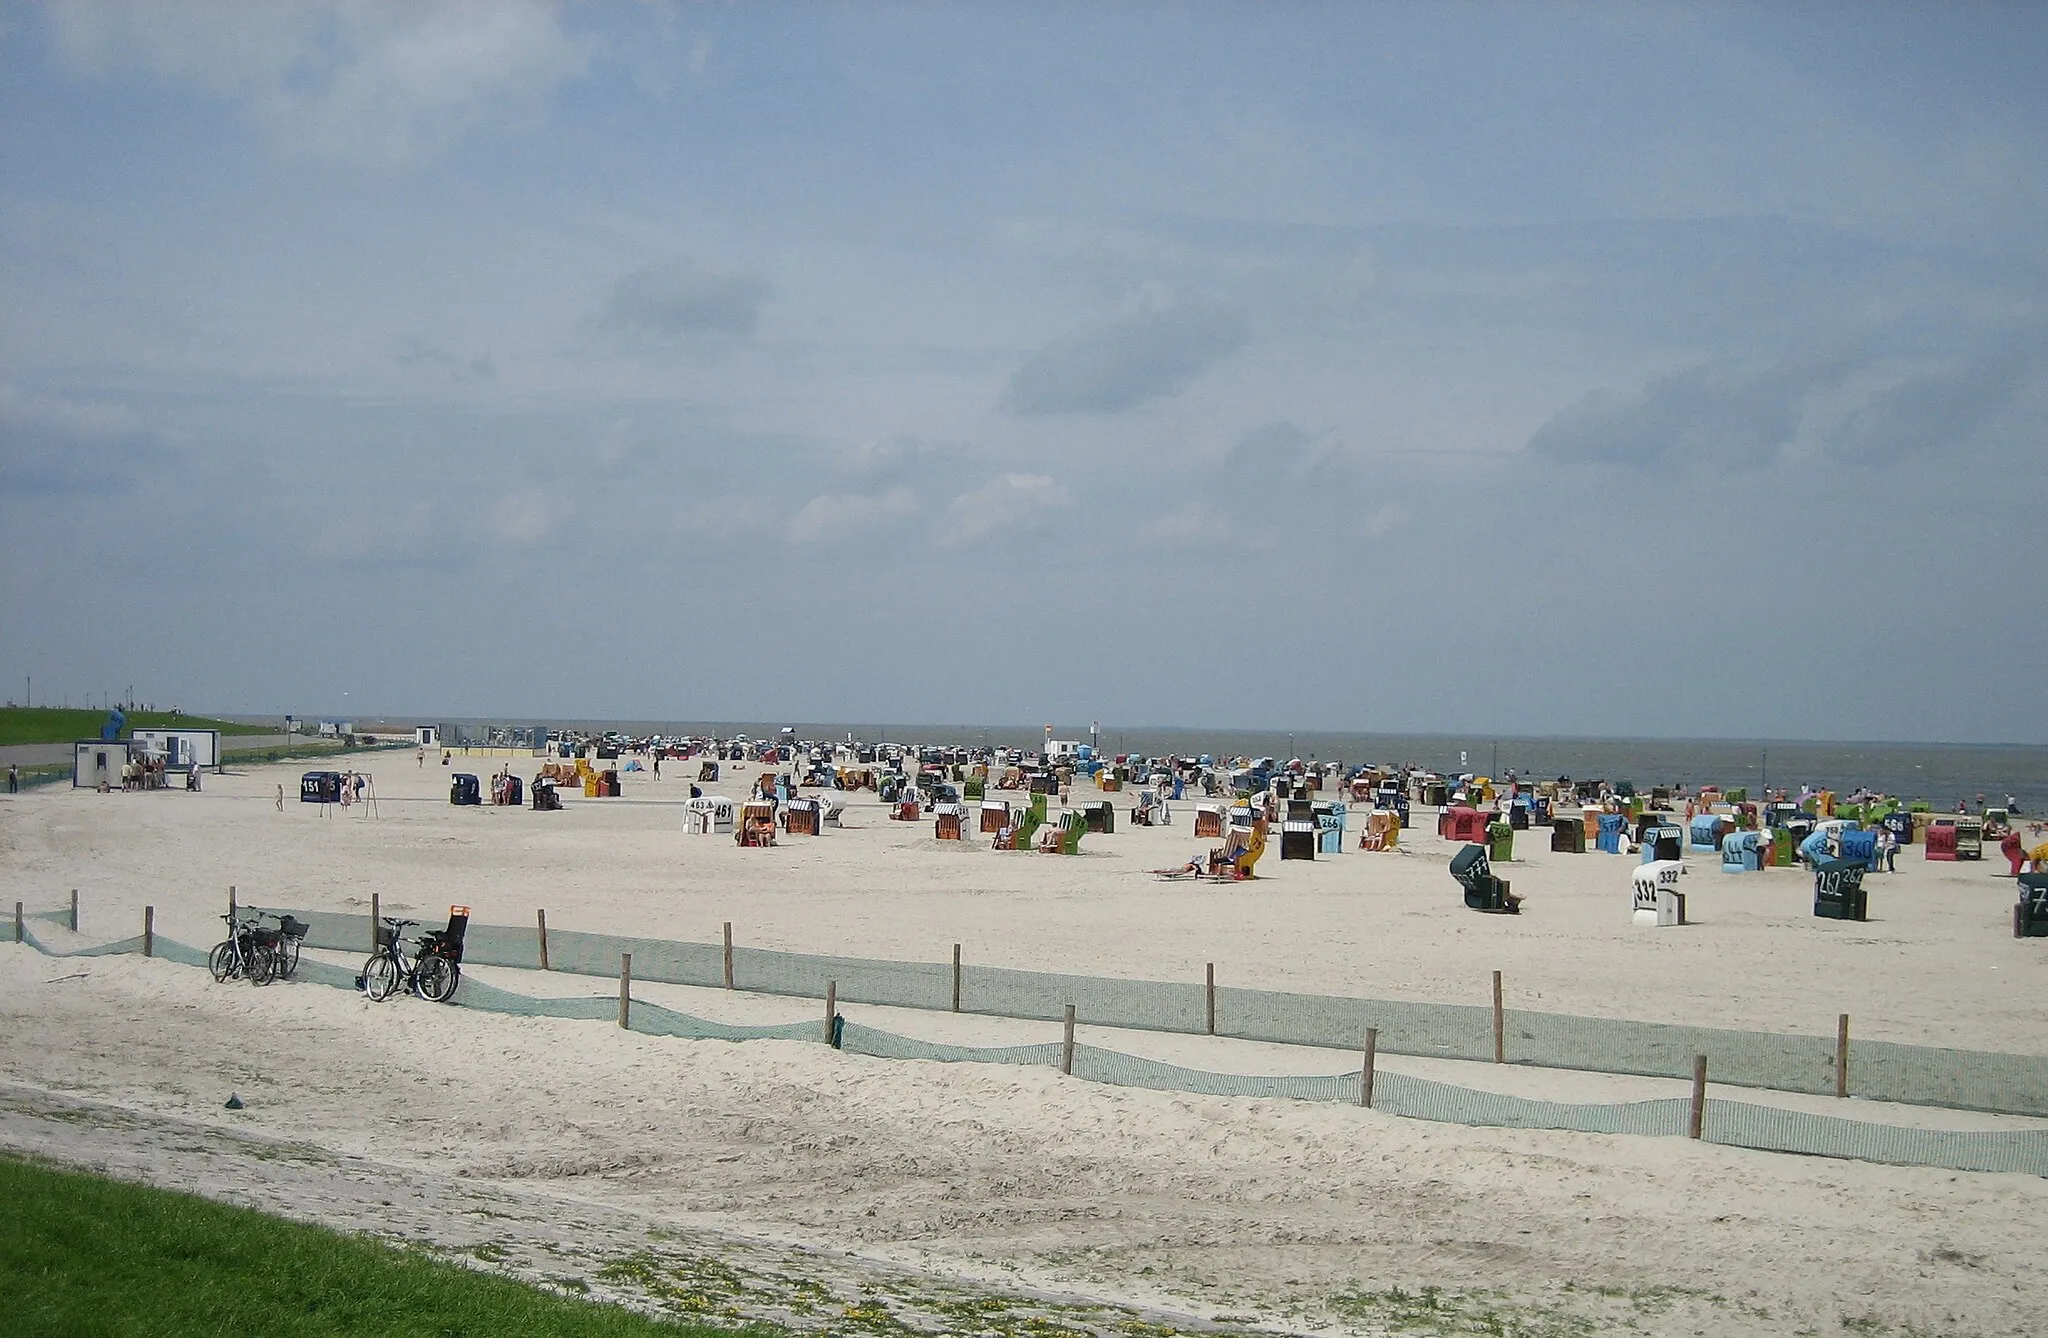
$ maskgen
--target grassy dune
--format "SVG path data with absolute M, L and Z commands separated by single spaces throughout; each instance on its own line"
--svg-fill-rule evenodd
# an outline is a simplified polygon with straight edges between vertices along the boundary
M 0 746 L 64 743 L 97 738 L 109 712 L 104 709 L 79 709 L 0 707 Z M 217 729 L 224 735 L 256 735 L 279 732 L 279 726 L 241 724 L 194 716 L 174 716 L 166 712 L 135 712 L 127 714 L 128 729 L 174 728 Z
M 374 1241 L 195 1198 L 0 1155 L 0 1307 L 6 1317 L 0 1328 L 13 1335 L 127 1334 L 170 1335 L 262 1334 L 282 1337 L 396 1333 L 444 1338 L 495 1335 L 577 1338 L 690 1338 L 735 1332 L 654 1319 L 558 1294 Z M 755 1326 L 742 1331 L 768 1338 L 785 1331 Z

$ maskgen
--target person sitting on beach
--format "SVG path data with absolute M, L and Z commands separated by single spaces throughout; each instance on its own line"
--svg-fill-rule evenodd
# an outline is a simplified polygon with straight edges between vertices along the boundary
M 1206 875 L 1207 871 L 1203 854 L 1198 853 L 1183 865 L 1176 868 L 1150 870 L 1153 874 L 1168 878 L 1175 878 Z

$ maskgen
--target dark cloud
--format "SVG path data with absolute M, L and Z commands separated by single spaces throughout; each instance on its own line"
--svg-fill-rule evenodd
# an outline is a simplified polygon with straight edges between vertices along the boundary
M 643 268 L 627 273 L 615 283 L 605 308 L 604 321 L 613 328 L 666 338 L 708 336 L 741 337 L 754 333 L 762 306 L 773 293 L 772 285 L 760 276 L 712 273 L 686 261 Z
M 1798 432 L 1808 396 L 1839 385 L 1853 366 L 1841 360 L 1810 357 L 1755 367 L 1717 361 L 1671 373 L 1629 392 L 1596 391 L 1554 415 L 1530 438 L 1529 449 L 1537 455 L 1580 463 L 1631 463 L 1666 461 L 1722 467 L 1756 467 L 1773 460 Z
M 2011 399 L 2026 377 L 2028 362 L 2015 355 L 1974 360 L 1939 371 L 1917 375 L 1877 395 L 1845 419 L 1825 440 L 1824 449 L 1831 455 L 1853 462 L 1873 464 L 1889 463 L 1917 453 L 1949 449 L 1962 442 Z
M 1165 308 L 1141 313 L 1059 340 L 1027 358 L 1012 376 L 1003 397 L 1002 407 L 1017 414 L 1118 412 L 1178 391 L 1191 379 L 1250 340 L 1250 326 L 1244 314 L 1237 309 L 1205 301 L 1183 301 Z

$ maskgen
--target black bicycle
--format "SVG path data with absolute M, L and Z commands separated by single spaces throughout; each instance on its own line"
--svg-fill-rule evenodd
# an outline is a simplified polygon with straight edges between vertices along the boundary
M 369 999 L 379 1002 L 389 999 L 403 987 L 432 1002 L 449 1002 L 460 984 L 460 962 L 463 932 L 467 914 L 452 916 L 449 931 L 431 931 L 419 937 L 417 949 L 409 952 L 404 941 L 404 931 L 420 922 L 383 917 L 377 948 L 368 959 L 357 983 Z
M 225 913 L 222 918 L 228 927 L 228 937 L 209 954 L 209 970 L 218 983 L 244 977 L 257 986 L 267 985 L 280 974 L 275 935 L 261 932 L 254 916 L 245 918 Z

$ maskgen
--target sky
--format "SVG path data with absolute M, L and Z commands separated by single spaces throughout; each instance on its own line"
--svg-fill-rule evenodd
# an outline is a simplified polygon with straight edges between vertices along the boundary
M 2048 478 L 2048 6 L 1996 4 L 1193 4 L 129 3 L 0 3 L 0 697 L 135 697 L 194 710 L 441 717 L 1036 722 L 1517 734 L 2048 743 L 2042 505 Z

